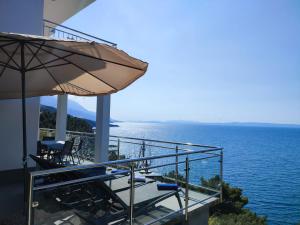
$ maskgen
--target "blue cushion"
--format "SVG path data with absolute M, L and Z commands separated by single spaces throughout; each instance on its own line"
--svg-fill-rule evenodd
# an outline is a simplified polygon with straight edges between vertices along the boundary
M 111 171 L 112 174 L 117 173 L 121 173 L 128 174 L 129 172 L 129 170 L 116 169 Z
M 157 183 L 157 189 L 160 190 L 178 190 L 179 186 L 176 184 L 159 183 L 158 185 Z

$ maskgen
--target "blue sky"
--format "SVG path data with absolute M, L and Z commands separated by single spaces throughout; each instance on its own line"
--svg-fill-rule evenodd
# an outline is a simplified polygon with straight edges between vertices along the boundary
M 205 0 L 186 1 L 178 0 L 154 0 L 148 1 L 132 0 L 128 1 L 116 0 L 109 1 L 97 0 L 97 1 L 67 21 L 64 25 L 116 42 L 119 48 L 126 51 L 133 56 L 149 62 L 149 68 L 146 75 L 121 92 L 112 95 L 111 110 L 111 117 L 121 120 L 188 120 L 204 122 L 258 122 L 291 123 L 300 124 L 300 1 L 278 0 L 227 1 Z M 72 97 L 89 110 L 96 111 L 96 102 L 95 98 Z

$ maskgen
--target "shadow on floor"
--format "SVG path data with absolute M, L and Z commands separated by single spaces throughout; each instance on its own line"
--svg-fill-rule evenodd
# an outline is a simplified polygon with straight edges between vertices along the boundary
M 0 172 L 0 225 L 21 225 L 25 223 L 24 208 L 25 205 L 24 200 L 23 189 L 24 185 L 24 175 L 22 170 L 15 170 L 13 171 L 6 171 Z

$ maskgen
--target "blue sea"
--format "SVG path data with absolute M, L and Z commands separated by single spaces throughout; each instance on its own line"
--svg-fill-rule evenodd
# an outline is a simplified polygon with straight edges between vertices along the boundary
M 243 189 L 243 194 L 249 198 L 248 207 L 259 215 L 267 216 L 268 224 L 272 225 L 293 224 L 297 224 L 300 220 L 300 128 L 294 127 L 275 127 L 224 125 L 207 125 L 191 123 L 135 123 L 123 122 L 117 123 L 120 127 L 112 127 L 109 132 L 114 135 L 173 141 L 186 142 L 218 146 L 224 147 L 224 180 L 232 185 Z M 209 175 L 217 174 L 219 169 L 216 160 L 208 161 L 191 165 L 191 181 L 198 182 L 200 176 L 209 177 Z

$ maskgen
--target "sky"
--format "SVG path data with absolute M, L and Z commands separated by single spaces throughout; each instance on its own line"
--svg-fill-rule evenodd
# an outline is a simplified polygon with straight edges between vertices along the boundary
M 204 122 L 260 122 L 300 124 L 300 0 L 253 0 L 249 1 L 231 0 L 191 0 L 187 1 L 177 0 L 153 0 L 149 1 L 131 0 L 127 1 L 119 0 L 98 0 L 68 20 L 63 24 L 117 43 L 119 48 L 133 56 L 149 63 L 148 71 L 145 75 L 123 91 L 112 95 L 111 102 L 111 118 L 125 121 L 168 120 L 184 120 Z M 96 111 L 96 99 L 89 97 L 79 97 L 69 96 L 91 111 Z

